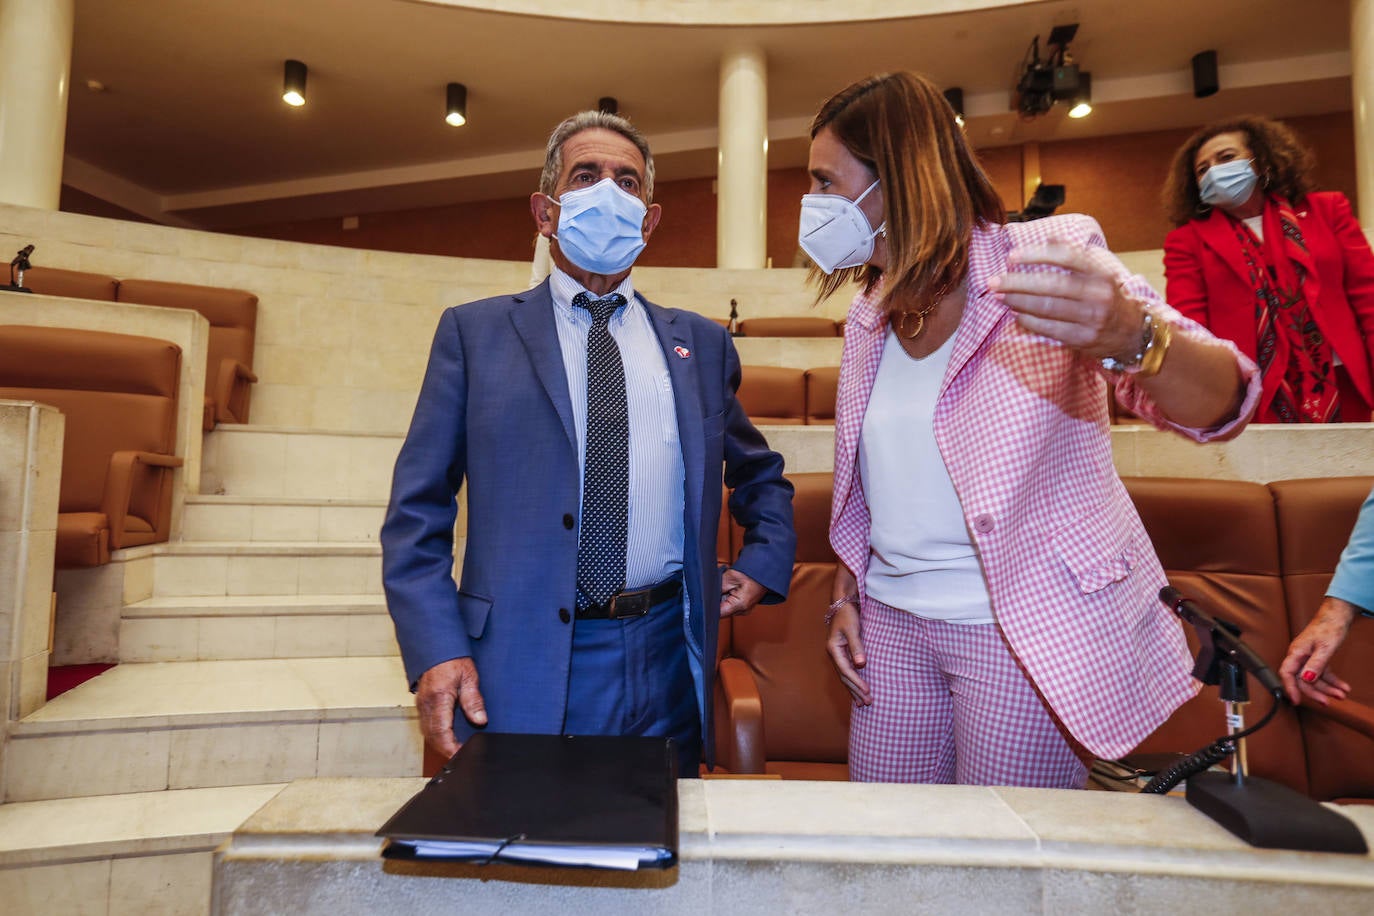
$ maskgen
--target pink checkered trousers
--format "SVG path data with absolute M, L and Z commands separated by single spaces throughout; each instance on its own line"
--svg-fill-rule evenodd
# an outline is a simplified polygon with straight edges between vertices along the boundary
M 1202 442 L 1237 435 L 1259 401 L 1260 379 L 1254 365 L 1235 348 L 1179 314 L 1110 253 L 1094 219 L 1071 215 L 974 231 L 971 244 L 967 304 L 935 406 L 934 432 L 983 566 L 997 625 L 1008 647 L 1060 723 L 1091 753 L 1112 759 L 1128 752 L 1198 690 L 1181 625 L 1157 597 L 1167 581 L 1143 526 L 1113 464 L 1103 378 L 1113 381 L 1119 402 L 1152 424 Z M 1127 293 L 1145 300 L 1179 334 L 1229 350 L 1248 382 L 1247 394 L 1237 418 L 1212 431 L 1172 425 L 1129 375 L 1116 376 L 1057 342 L 1025 330 L 986 284 L 1007 270 L 1007 254 L 1015 247 L 1055 239 L 1080 246 L 1116 274 Z M 840 561 L 863 583 L 869 557 L 869 514 L 858 477 L 857 450 L 864 414 L 879 364 L 887 322 L 876 291 L 855 298 L 847 318 L 836 411 L 835 464 L 830 539 Z M 913 469 L 912 484 L 919 485 L 921 469 Z
M 1070 743 L 1007 648 L 994 624 L 962 625 L 917 617 L 868 597 L 862 610 L 862 638 L 867 663 L 861 672 L 873 694 L 873 705 L 853 709 L 849 746 L 850 774 L 855 781 L 868 781 L 1081 788 L 1088 773 L 1078 748 Z

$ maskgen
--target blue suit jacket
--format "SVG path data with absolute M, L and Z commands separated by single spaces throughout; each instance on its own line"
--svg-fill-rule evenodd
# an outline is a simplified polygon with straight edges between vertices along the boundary
M 575 427 L 548 282 L 525 293 L 483 300 L 448 309 L 440 319 L 413 419 L 395 466 L 391 500 L 382 532 L 384 586 L 411 688 L 428 668 L 452 658 L 473 657 L 493 732 L 558 733 L 565 711 L 573 626 L 564 619 L 574 606 L 580 481 Z M 710 698 L 717 648 L 720 583 L 716 546 L 723 482 L 733 490 L 729 510 L 747 533 L 735 567 L 767 588 L 769 604 L 783 600 L 790 582 L 795 549 L 790 484 L 782 477 L 783 462 L 748 420 L 735 395 L 741 373 L 737 355 L 725 328 L 696 314 L 654 306 L 640 297 L 664 350 L 674 390 L 685 472 L 684 575 L 690 610 L 685 630 L 710 759 Z M 452 578 L 456 493 L 467 485 L 467 541 L 459 587 Z M 473 732 L 460 711 L 454 724 L 460 741 Z

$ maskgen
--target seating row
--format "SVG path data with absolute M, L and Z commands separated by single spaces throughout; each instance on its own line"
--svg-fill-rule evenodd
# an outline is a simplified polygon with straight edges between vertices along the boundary
M 1374 477 L 1285 480 L 1269 484 L 1197 479 L 1133 478 L 1125 482 L 1173 585 L 1208 610 L 1241 626 L 1245 638 L 1276 670 L 1293 636 L 1313 617 Z M 798 550 L 788 601 L 722 623 L 716 704 L 718 761 L 729 773 L 776 773 L 784 778 L 846 779 L 849 698 L 828 661 L 822 622 L 836 562 L 827 535 L 831 488 L 830 473 L 793 474 Z M 1374 621 L 1357 621 L 1331 667 L 1352 684 L 1352 698 L 1323 707 L 1282 707 L 1274 720 L 1248 740 L 1249 771 L 1323 800 L 1374 800 L 1374 670 L 1363 661 L 1374 656 Z M 1227 732 L 1215 687 L 1207 687 L 1137 748 L 1139 753 L 1194 752 Z M 1103 659 L 1102 690 L 1131 690 L 1113 676 L 1110 659 Z M 1251 724 L 1268 709 L 1266 696 L 1252 684 Z M 742 532 L 732 525 L 724 555 L 739 547 Z
M 209 321 L 208 356 L 205 399 L 202 427 L 207 432 L 220 422 L 247 423 L 249 416 L 251 384 L 258 380 L 252 371 L 258 297 L 242 290 L 138 279 L 119 279 L 92 273 L 53 268 L 37 267 L 25 272 L 25 286 L 36 293 L 70 298 L 89 299 L 195 310 Z
M 737 327 L 737 335 L 743 337 L 832 337 L 843 336 L 843 322 L 816 316 L 788 316 L 784 317 L 764 317 L 739 320 Z
M 808 369 L 799 369 L 769 366 L 744 366 L 741 371 L 741 382 L 737 396 L 746 413 L 756 424 L 801 425 L 834 424 L 839 368 L 833 366 Z
M 737 395 L 748 416 L 757 424 L 784 425 L 834 425 L 839 369 L 836 365 L 806 369 L 751 365 L 742 367 L 741 382 Z M 1114 424 L 1139 424 L 1145 422 L 1117 403 L 1108 384 L 1107 398 L 1109 423 Z
M 170 532 L 173 470 L 184 462 L 176 453 L 178 392 L 180 383 L 181 349 L 174 343 L 152 338 L 78 329 L 0 325 L 0 398 L 41 402 L 57 408 L 64 416 L 64 435 L 55 562 L 59 569 L 108 564 L 111 550 L 167 540 Z

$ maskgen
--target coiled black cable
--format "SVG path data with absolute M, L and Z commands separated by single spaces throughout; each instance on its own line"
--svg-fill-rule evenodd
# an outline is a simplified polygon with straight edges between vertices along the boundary
M 1255 724 L 1239 732 L 1223 736 L 1194 754 L 1179 761 L 1155 775 L 1141 790 L 1141 794 L 1166 794 L 1181 781 L 1218 763 L 1234 752 L 1236 744 L 1239 740 L 1252 734 L 1269 723 L 1276 714 L 1280 704 L 1281 694 L 1275 692 L 1270 708 L 1263 718 Z

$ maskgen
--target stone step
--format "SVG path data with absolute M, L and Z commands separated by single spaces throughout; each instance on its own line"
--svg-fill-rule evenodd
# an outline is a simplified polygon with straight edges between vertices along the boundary
M 182 541 L 157 546 L 153 552 L 153 597 L 250 595 L 381 595 L 381 546 L 375 542 L 206 542 Z
M 193 495 L 186 498 L 183 520 L 182 541 L 309 542 L 375 542 L 378 538 L 387 503 L 380 499 L 299 499 L 284 497 L 220 496 Z
M 250 425 L 223 426 L 205 435 L 202 453 L 201 493 L 208 495 L 257 496 L 302 499 L 343 499 L 385 500 L 389 494 L 392 471 L 403 437 L 399 434 L 375 434 Z
M 292 525 L 310 527 L 309 512 L 242 512 L 242 507 L 300 508 L 331 505 L 358 509 L 385 504 L 392 488 L 392 470 L 401 447 L 401 435 L 331 433 L 282 427 L 228 426 L 206 434 L 202 455 L 201 496 L 187 498 L 187 517 L 192 519 L 191 505 L 239 505 L 224 525 L 236 526 L 233 540 L 246 540 L 242 529 L 253 530 L 254 518 L 261 518 L 261 530 L 290 529 Z M 785 457 L 789 470 L 830 470 L 834 440 L 834 426 L 759 426 L 771 446 Z M 185 537 L 197 540 L 228 535 L 197 532 L 188 519 Z M 342 530 L 353 531 L 364 515 L 339 516 Z M 802 348 L 808 338 L 759 338 L 782 346 L 794 340 Z M 347 540 L 322 523 L 319 535 L 330 540 Z M 809 368 L 815 361 L 804 353 L 795 360 Z M 222 503 L 213 497 L 232 497 Z
M 16 803 L 0 806 L 0 898 L 7 913 L 118 914 L 141 913 L 209 914 L 213 853 L 237 828 L 282 789 L 282 783 L 125 794 Z
M 121 613 L 118 653 L 122 662 L 180 661 L 235 659 L 323 657 L 389 656 L 398 654 L 392 622 L 381 594 L 351 595 L 260 595 L 157 597 L 126 605 Z
M 15 725 L 6 747 L 3 801 L 12 802 L 196 788 L 279 783 L 310 776 L 402 776 L 421 772 L 422 743 L 413 702 L 399 658 L 306 658 L 302 659 L 171 662 L 121 664 L 59 696 Z
M 788 338 L 742 337 L 735 339 L 734 344 L 746 377 L 750 366 L 767 366 L 806 369 L 839 366 L 843 345 L 843 337 L 822 338 L 792 337 Z

